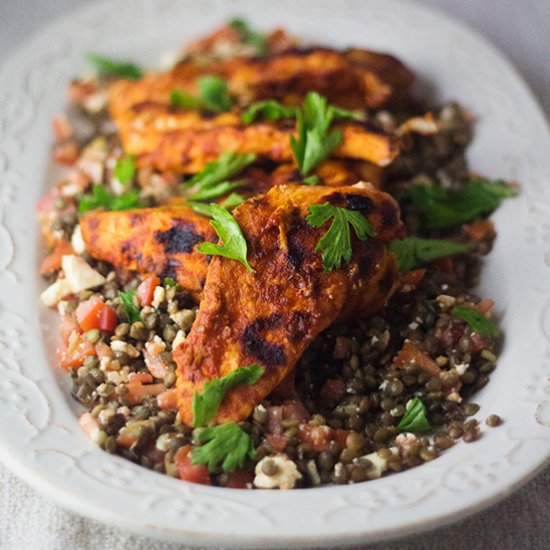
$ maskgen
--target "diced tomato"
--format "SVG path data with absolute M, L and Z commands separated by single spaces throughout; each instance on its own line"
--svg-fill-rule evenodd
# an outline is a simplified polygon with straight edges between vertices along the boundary
M 91 437 L 93 431 L 99 427 L 97 420 L 88 412 L 81 415 L 78 419 L 79 424 L 88 437 Z
M 61 165 L 72 166 L 76 161 L 78 159 L 79 151 L 77 143 L 73 141 L 68 141 L 56 146 L 53 152 L 53 159 L 55 163 Z
M 476 305 L 476 309 L 480 312 L 485 315 L 491 310 L 494 305 L 494 301 L 490 299 L 483 299 Z
M 155 288 L 160 285 L 160 279 L 154 275 L 143 280 L 137 289 L 137 295 L 142 307 L 150 306 L 153 300 Z
M 442 344 L 446 347 L 454 347 L 458 342 L 464 333 L 466 327 L 466 323 L 462 322 L 451 322 L 447 328 L 438 336 Z
M 474 353 L 478 352 L 490 346 L 488 344 L 485 340 L 479 333 L 473 333 L 470 335 L 471 345 L 471 351 Z
M 191 454 L 192 447 L 189 445 L 184 445 L 174 454 L 174 461 L 179 473 L 180 479 L 193 483 L 208 485 L 211 485 L 211 480 L 207 465 L 195 465 L 192 463 Z
M 412 364 L 417 366 L 431 376 L 438 376 L 441 371 L 440 367 L 425 353 L 418 348 L 415 344 L 408 340 L 406 340 L 402 348 L 393 361 L 393 366 L 397 368 L 404 368 L 407 364 Z
M 129 381 L 134 382 L 138 382 L 142 383 L 149 384 L 153 382 L 153 378 L 149 373 L 143 372 L 138 372 L 134 373 L 130 373 L 129 376 Z
M 76 310 L 76 318 L 82 330 L 87 331 L 93 329 L 99 329 L 99 315 L 104 305 L 103 300 L 97 296 L 80 303 Z
M 129 448 L 135 443 L 139 440 L 139 432 L 126 426 L 120 430 L 120 431 L 116 438 L 117 444 L 125 448 Z
M 43 259 L 40 269 L 40 274 L 45 275 L 50 274 L 61 268 L 61 262 L 62 256 L 73 254 L 75 253 L 67 239 L 61 238 L 57 242 L 53 251 Z
M 80 104 L 92 94 L 96 91 L 96 85 L 92 82 L 73 81 L 75 82 L 71 82 L 68 88 L 68 97 L 70 102 L 76 104 Z
M 164 391 L 157 396 L 157 404 L 161 410 L 175 409 L 177 406 L 177 393 L 176 388 L 171 388 L 165 391 Z
M 400 275 L 400 282 L 402 287 L 408 287 L 409 290 L 416 288 L 421 281 L 425 275 L 427 270 L 426 268 L 422 268 L 408 271 Z
M 98 318 L 99 324 L 99 329 L 104 332 L 113 333 L 118 323 L 118 318 L 116 312 L 112 307 L 107 305 L 103 305 L 99 312 Z
M 66 370 L 71 367 L 76 368 L 82 366 L 84 359 L 88 356 L 95 355 L 95 348 L 83 335 L 73 332 L 67 344 L 68 345 L 62 345 L 58 350 L 58 356 L 61 367 Z
M 298 437 L 305 443 L 309 444 L 312 449 L 317 452 L 321 452 L 325 450 L 329 441 L 333 438 L 333 436 L 331 428 L 325 425 L 319 426 L 312 426 L 308 424 L 303 424 L 299 426 Z
M 323 401 L 330 405 L 335 404 L 345 395 L 346 389 L 346 384 L 342 380 L 338 379 L 327 379 L 323 385 L 320 391 L 320 396 Z
M 297 420 L 300 424 L 309 420 L 311 416 L 301 401 L 295 399 L 287 401 L 282 405 L 283 409 L 283 419 L 288 420 Z
M 228 488 L 241 489 L 246 489 L 253 482 L 254 476 L 251 472 L 243 469 L 238 469 L 228 473 L 227 486 Z
M 278 452 L 282 452 L 286 448 L 287 442 L 287 438 L 281 435 L 266 434 L 266 438 L 269 444 L 274 450 Z
M 96 353 L 97 355 L 100 360 L 105 357 L 109 358 L 107 359 L 112 359 L 113 355 L 113 353 L 111 349 L 108 345 L 103 342 L 99 342 L 95 345 Z
M 494 225 L 492 221 L 487 219 L 488 220 L 477 220 L 467 225 L 463 225 L 463 230 L 464 234 L 472 240 L 478 242 L 494 236 Z
M 126 385 L 128 392 L 125 396 L 125 400 L 128 405 L 133 406 L 141 404 L 143 400 L 146 396 L 157 396 L 166 390 L 166 386 L 162 383 L 152 384 L 144 384 L 138 380 L 131 380 Z
M 64 141 L 70 138 L 72 134 L 73 130 L 71 125 L 66 116 L 66 115 L 61 114 L 54 117 L 52 121 L 52 128 L 55 139 L 59 142 Z

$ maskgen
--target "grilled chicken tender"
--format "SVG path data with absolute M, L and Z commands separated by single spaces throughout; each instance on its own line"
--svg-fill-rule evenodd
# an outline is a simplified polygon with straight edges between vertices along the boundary
M 186 206 L 165 207 L 137 209 L 120 212 L 103 212 L 89 215 L 80 220 L 80 227 L 87 251 L 92 257 L 109 262 L 118 267 L 137 271 L 142 274 L 173 278 L 196 299 L 200 299 L 205 282 L 208 263 L 207 257 L 195 250 L 199 243 L 206 241 L 217 241 L 217 236 L 207 219 Z
M 237 58 L 208 64 L 191 61 L 182 62 L 168 73 L 151 75 L 137 82 L 119 81 L 112 85 L 109 91 L 109 108 L 120 133 L 126 153 L 136 155 L 141 166 L 152 166 L 161 170 L 171 169 L 189 173 L 200 171 L 206 163 L 215 159 L 223 150 L 233 150 L 240 153 L 251 152 L 278 162 L 290 161 L 292 157 L 288 136 L 294 132 L 294 123 L 258 123 L 247 125 L 241 124 L 240 113 L 235 111 L 216 115 L 172 107 L 169 102 L 171 91 L 178 89 L 197 94 L 197 78 L 209 74 L 215 74 L 227 79 L 230 92 L 241 107 L 265 98 L 277 99 L 288 104 L 299 104 L 311 89 L 326 96 L 330 102 L 349 108 L 379 107 L 392 96 L 394 88 L 405 95 L 410 87 L 403 77 L 387 84 L 377 75 L 384 73 L 383 68 L 398 65 L 403 73 L 410 74 L 395 58 L 365 51 L 366 57 L 378 60 L 378 64 L 372 61 L 354 64 L 352 55 L 349 61 L 346 54 L 327 49 L 317 48 L 309 50 L 295 50 L 264 58 Z M 388 166 L 399 152 L 399 138 L 381 131 L 365 123 L 346 121 L 336 125 L 343 133 L 343 141 L 333 154 L 338 157 L 364 160 L 380 166 Z
M 395 289 L 397 278 L 397 269 L 394 255 L 386 250 L 386 243 L 403 235 L 398 206 L 392 197 L 367 183 L 335 188 L 282 185 L 247 201 L 233 211 L 248 243 L 248 261 L 256 273 L 249 272 L 237 261 L 218 256 L 212 257 L 197 318 L 185 341 L 174 352 L 177 368 L 178 404 L 182 421 L 192 425 L 192 398 L 195 391 L 201 392 L 205 382 L 225 375 L 243 366 L 258 362 L 265 370 L 262 378 L 253 386 L 240 386 L 228 391 L 214 422 L 242 420 L 292 371 L 297 361 L 313 339 L 335 321 L 367 316 L 382 308 Z M 315 230 L 305 220 L 310 205 L 325 203 L 358 211 L 367 216 L 377 235 L 364 241 L 358 240 L 352 230 L 353 260 L 330 273 L 323 270 L 321 254 L 314 249 L 331 222 Z

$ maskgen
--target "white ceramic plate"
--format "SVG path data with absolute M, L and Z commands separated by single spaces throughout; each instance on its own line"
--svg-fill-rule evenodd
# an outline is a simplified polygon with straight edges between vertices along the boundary
M 13 57 L 0 75 L 0 453 L 3 461 L 24 479 L 75 512 L 146 534 L 199 545 L 284 547 L 365 542 L 405 534 L 457 520 L 500 499 L 536 473 L 547 462 L 550 450 L 550 173 L 550 135 L 542 113 L 520 77 L 496 50 L 463 26 L 409 2 L 395 0 L 363 1 L 328 0 L 297 1 L 124 0 L 97 3 L 50 27 Z M 492 177 L 514 178 L 523 184 L 521 197 L 507 202 L 496 215 L 498 243 L 486 263 L 481 293 L 496 300 L 506 335 L 504 351 L 490 383 L 475 399 L 483 405 L 480 419 L 495 411 L 506 421 L 499 429 L 485 430 L 479 443 L 458 445 L 435 462 L 400 474 L 364 484 L 286 492 L 240 491 L 192 485 L 165 477 L 100 451 L 77 427 L 72 400 L 59 384 L 62 378 L 52 356 L 56 337 L 49 316 L 39 313 L 38 294 L 43 285 L 36 274 L 41 249 L 35 219 L 35 204 L 52 178 L 49 154 L 51 117 L 65 107 L 65 83 L 86 68 L 82 53 L 93 50 L 155 66 L 162 51 L 177 47 L 235 14 L 244 15 L 261 28 L 283 25 L 305 40 L 341 46 L 356 45 L 393 52 L 412 67 L 422 79 L 421 89 L 441 100 L 457 99 L 480 118 L 470 157 L 472 168 Z

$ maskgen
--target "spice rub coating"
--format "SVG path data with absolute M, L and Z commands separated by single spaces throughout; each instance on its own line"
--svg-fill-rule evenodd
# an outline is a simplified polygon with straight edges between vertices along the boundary
M 173 352 L 177 365 L 177 387 L 180 416 L 184 422 L 192 424 L 192 399 L 195 391 L 201 391 L 206 381 L 223 376 L 243 366 L 258 362 L 264 369 L 263 377 L 254 386 L 239 386 L 228 392 L 215 418 L 215 423 L 244 419 L 291 371 L 311 341 L 334 321 L 367 316 L 383 307 L 395 289 L 397 270 L 394 254 L 387 252 L 385 243 L 403 235 L 403 229 L 397 204 L 391 197 L 367 184 L 361 183 L 356 185 L 336 188 L 283 185 L 245 202 L 233 212 L 248 243 L 248 261 L 256 273 L 249 272 L 238 262 L 217 255 L 212 258 L 197 318 L 185 341 Z M 324 271 L 320 253 L 314 249 L 327 227 L 313 228 L 306 221 L 309 205 L 326 203 L 359 211 L 368 219 L 377 235 L 362 242 L 352 235 L 353 260 L 332 272 Z
M 110 262 L 117 267 L 137 271 L 142 274 L 173 278 L 196 299 L 200 298 L 206 275 L 208 260 L 206 256 L 196 251 L 197 245 L 205 241 L 215 241 L 217 236 L 207 219 L 186 206 L 172 206 L 131 210 L 120 212 L 104 212 L 87 215 L 80 222 L 82 236 L 89 254 L 95 258 Z

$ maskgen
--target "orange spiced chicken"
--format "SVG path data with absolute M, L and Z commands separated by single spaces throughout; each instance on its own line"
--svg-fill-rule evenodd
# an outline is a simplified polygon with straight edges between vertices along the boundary
M 206 381 L 226 375 L 242 366 L 257 363 L 266 369 L 260 381 L 252 386 L 240 386 L 228 392 L 215 418 L 216 422 L 244 419 L 292 370 L 305 349 L 317 335 L 335 321 L 367 316 L 383 307 L 395 289 L 397 270 L 394 255 L 387 251 L 386 243 L 403 235 L 403 229 L 397 204 L 391 197 L 367 184 L 362 183 L 352 186 L 333 188 L 290 185 L 275 187 L 266 194 L 250 199 L 235 210 L 234 215 L 242 230 L 249 247 L 248 260 L 255 274 L 234 260 L 216 256 L 212 257 L 202 299 L 195 323 L 185 341 L 174 353 L 177 364 L 177 387 L 180 416 L 184 422 L 192 424 L 192 394 L 201 391 Z M 376 236 L 363 241 L 353 239 L 353 258 L 339 269 L 329 272 L 324 270 L 321 254 L 314 249 L 327 228 L 314 229 L 306 221 L 309 205 L 325 203 L 359 212 L 372 224 Z

